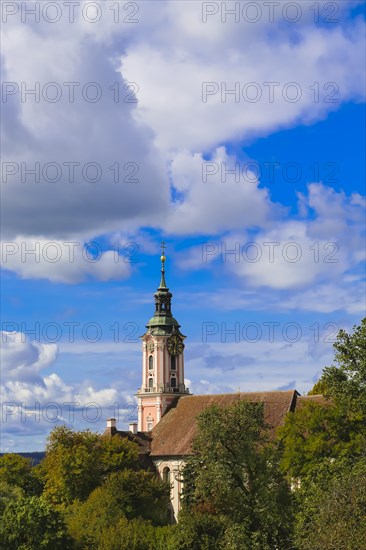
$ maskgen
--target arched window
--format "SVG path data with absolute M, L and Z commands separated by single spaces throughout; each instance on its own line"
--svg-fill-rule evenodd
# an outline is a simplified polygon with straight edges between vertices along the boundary
M 171 356 L 171 370 L 176 370 L 176 356 Z
M 163 470 L 163 481 L 166 483 L 170 484 L 170 471 L 169 467 L 165 467 Z
M 149 388 L 153 388 L 153 379 L 154 378 L 150 377 L 148 382 L 149 384 Z
M 176 388 L 176 379 L 177 378 L 173 377 L 171 379 L 171 386 L 172 388 Z
M 149 357 L 149 370 L 153 370 L 154 362 L 153 357 L 151 354 Z

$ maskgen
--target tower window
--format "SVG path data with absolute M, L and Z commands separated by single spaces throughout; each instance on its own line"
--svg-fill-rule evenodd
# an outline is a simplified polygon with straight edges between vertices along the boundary
M 176 388 L 176 379 L 177 378 L 173 377 L 171 379 L 171 386 L 172 388 Z
M 154 378 L 150 377 L 148 382 L 149 386 L 149 388 L 153 388 L 153 379 Z
M 150 355 L 149 358 L 149 367 L 148 365 L 149 370 L 153 370 L 154 364 L 154 360 L 152 355 Z
M 176 370 L 176 356 L 171 356 L 171 370 Z
M 165 467 L 163 470 L 163 481 L 166 483 L 170 484 L 170 471 L 169 467 Z

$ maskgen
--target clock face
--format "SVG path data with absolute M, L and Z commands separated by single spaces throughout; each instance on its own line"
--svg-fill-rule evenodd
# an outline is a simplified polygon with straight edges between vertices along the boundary
M 175 356 L 181 354 L 184 348 L 184 345 L 181 338 L 177 335 L 172 335 L 174 336 L 169 337 L 167 341 L 167 348 L 170 354 Z
M 151 339 L 149 342 L 148 340 L 147 346 L 147 350 L 149 353 L 153 353 L 154 349 L 154 343 Z

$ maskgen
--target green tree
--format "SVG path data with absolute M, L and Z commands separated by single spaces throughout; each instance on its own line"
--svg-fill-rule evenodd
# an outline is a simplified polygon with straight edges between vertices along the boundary
M 312 389 L 309 391 L 307 395 L 326 395 L 328 388 L 326 383 L 321 377 L 314 385 Z
M 296 478 L 299 482 L 295 492 L 296 502 L 295 543 L 298 550 L 359 550 L 363 549 L 366 538 L 366 499 L 365 495 L 366 463 L 366 366 L 366 324 L 364 319 L 359 327 L 354 327 L 353 335 L 341 330 L 334 345 L 336 366 L 326 367 L 320 379 L 309 394 L 323 393 L 328 398 L 321 401 L 307 400 L 293 412 L 288 413 L 284 427 L 279 432 L 283 447 L 283 455 L 281 466 L 290 478 Z
M 362 422 L 359 418 L 346 416 L 342 409 L 335 404 L 330 402 L 325 404 L 310 401 L 303 404 L 293 412 L 289 413 L 283 426 L 278 433 L 282 440 L 283 450 L 281 465 L 282 470 L 291 478 L 303 478 L 317 470 L 322 462 L 328 463 L 334 460 L 349 457 L 362 456 L 364 447 L 364 427 Z
M 300 550 L 364 550 L 366 538 L 366 461 L 362 460 L 351 467 L 348 463 L 329 464 L 326 470 L 320 471 L 315 479 L 305 480 L 297 495 L 299 506 L 299 511 L 296 518 L 295 533 L 295 539 L 296 547 Z
M 102 464 L 102 470 L 104 475 L 127 468 L 132 468 L 134 469 L 138 467 L 138 448 L 136 444 L 132 443 L 126 438 L 117 436 L 110 438 L 103 438 L 102 443 L 102 451 L 100 459 Z
M 12 501 L 25 496 L 25 491 L 18 486 L 9 484 L 2 480 L 0 480 L 0 517 L 8 504 Z
M 199 512 L 213 516 L 222 521 L 228 537 L 232 540 L 240 538 L 240 547 L 244 549 L 273 549 L 277 545 L 286 549 L 291 529 L 291 495 L 288 485 L 278 468 L 279 458 L 276 446 L 269 438 L 268 427 L 264 421 L 263 404 L 251 403 L 244 400 L 239 400 L 230 407 L 222 408 L 215 405 L 204 410 L 198 417 L 198 431 L 192 446 L 193 456 L 187 460 L 187 467 L 184 471 L 185 492 L 183 497 L 187 514 L 183 515 L 180 530 L 184 529 L 189 515 Z
M 364 318 L 359 326 L 353 326 L 353 333 L 349 334 L 343 330 L 339 331 L 334 347 L 336 352 L 334 361 L 338 364 L 325 368 L 320 380 L 325 386 L 326 394 L 333 398 L 339 406 L 356 414 L 361 415 L 365 418 L 366 412 L 366 318 Z
M 68 504 L 76 499 L 85 500 L 91 491 L 101 483 L 101 476 L 100 458 L 101 452 L 101 437 L 87 430 L 82 432 L 75 432 L 65 426 L 59 426 L 52 431 L 48 439 L 45 458 L 43 462 L 43 471 L 45 483 L 44 495 L 52 502 L 56 504 Z
M 0 482 L 18 487 L 22 489 L 24 493 L 30 496 L 40 494 L 42 490 L 42 486 L 36 475 L 30 459 L 14 453 L 8 453 L 0 457 Z
M 16 500 L 12 500 L 7 506 L 1 518 L 0 529 L 0 548 L 3 550 L 67 550 L 72 548 L 72 542 L 67 533 L 65 525 L 59 512 L 57 511 L 41 497 L 22 497 Z
M 169 549 L 192 550 L 217 550 L 219 547 L 219 542 L 225 534 L 225 522 L 224 518 L 196 510 L 195 511 L 186 509 L 180 513 L 179 522 L 175 529 L 171 534 Z
M 170 546 L 171 542 L 171 531 L 175 528 L 171 526 L 167 527 L 155 527 L 148 522 L 139 518 L 131 520 L 122 517 L 102 531 L 101 535 L 98 550 L 175 550 L 180 547 L 174 546 Z
M 109 472 L 136 465 L 138 453 L 136 445 L 128 440 L 117 437 L 110 439 L 103 437 L 88 430 L 75 432 L 65 426 L 55 427 L 48 439 L 45 458 L 42 464 L 43 477 L 45 484 L 44 495 L 52 502 L 59 505 L 68 505 L 74 500 L 84 501 L 91 492 L 103 482 Z
M 293 412 L 288 414 L 283 428 L 279 429 L 279 435 L 282 440 L 283 448 L 282 468 L 290 477 L 303 478 L 317 471 L 323 460 L 327 465 L 330 461 L 347 459 L 354 461 L 366 455 L 366 320 L 364 319 L 359 327 L 354 327 L 354 333 L 349 335 L 345 331 L 341 330 L 334 345 L 336 351 L 335 360 L 339 365 L 325 368 L 321 377 L 312 390 L 309 395 L 317 393 L 322 390 L 327 398 L 322 402 L 309 401 L 304 403 Z
M 167 511 L 169 500 L 169 487 L 165 484 L 153 472 L 126 470 L 112 473 L 102 485 L 94 490 L 85 502 L 76 502 L 66 513 L 67 522 L 70 532 L 82 547 L 93 549 L 100 548 L 101 543 L 105 538 L 105 532 L 114 530 L 119 520 L 121 520 L 120 529 L 129 521 L 137 519 L 143 520 L 150 527 L 146 527 L 147 531 L 152 530 L 154 525 L 161 525 L 167 522 Z

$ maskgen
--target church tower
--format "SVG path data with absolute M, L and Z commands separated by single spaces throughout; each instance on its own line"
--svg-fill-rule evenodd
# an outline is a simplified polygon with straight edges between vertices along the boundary
M 169 406 L 177 397 L 189 393 L 184 384 L 184 342 L 185 337 L 180 331 L 180 326 L 172 315 L 171 308 L 172 293 L 168 289 L 165 279 L 165 245 L 163 241 L 161 261 L 162 263 L 160 284 L 154 296 L 155 300 L 155 313 L 146 326 L 147 330 L 142 337 L 142 385 L 137 392 L 138 402 L 138 432 L 149 432 L 160 420 Z

